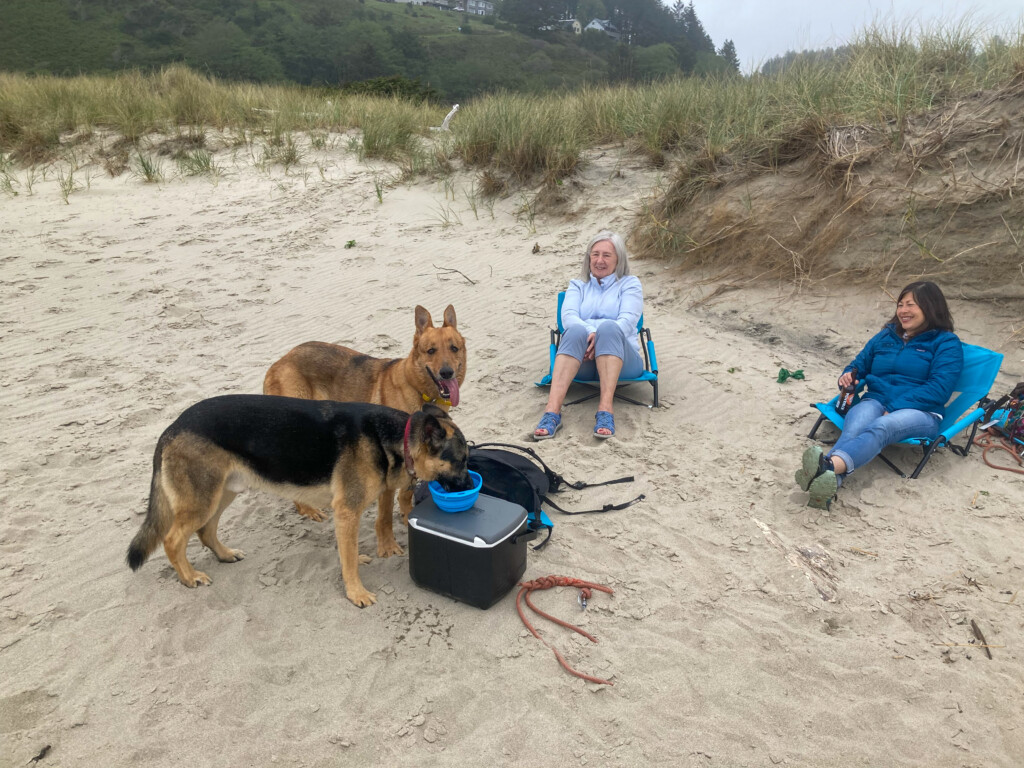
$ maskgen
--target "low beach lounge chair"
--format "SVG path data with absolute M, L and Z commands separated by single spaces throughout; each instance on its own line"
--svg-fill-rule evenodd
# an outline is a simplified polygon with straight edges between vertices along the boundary
M 951 398 L 945 408 L 945 416 L 939 427 L 939 435 L 935 438 L 908 438 L 899 443 L 921 446 L 925 453 L 909 478 L 916 479 L 934 451 L 946 445 L 956 455 L 967 456 L 984 416 L 984 406 L 1003 359 L 1003 355 L 979 346 L 963 343 L 964 365 Z M 820 415 L 808 436 L 813 440 L 819 427 L 826 419 L 841 430 L 845 419 L 836 412 L 838 396 L 826 403 L 810 404 L 819 411 Z M 907 479 L 907 474 L 881 453 L 880 458 L 899 475 Z M 970 433 L 964 445 L 955 445 L 952 440 L 969 429 Z
M 639 336 L 640 348 L 644 358 L 645 370 L 641 375 L 635 378 L 620 378 L 615 398 L 650 408 L 659 406 L 658 387 L 658 369 L 654 345 L 648 328 L 644 327 L 644 319 L 642 314 L 637 323 L 637 332 Z M 550 386 L 557 350 L 561 335 L 564 331 L 561 314 L 565 295 L 564 291 L 558 294 L 556 317 L 557 328 L 550 331 L 549 359 L 549 373 L 534 385 L 540 387 Z M 648 382 L 653 388 L 653 404 L 644 403 L 620 393 L 618 390 L 627 385 Z M 574 383 L 587 387 L 594 391 L 582 397 L 565 403 L 565 405 L 571 405 L 594 398 L 599 394 L 599 381 L 574 379 Z

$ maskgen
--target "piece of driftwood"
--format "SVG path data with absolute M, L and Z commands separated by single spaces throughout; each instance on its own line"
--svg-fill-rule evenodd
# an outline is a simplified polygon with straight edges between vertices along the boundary
M 989 659 L 993 659 L 990 648 L 983 634 L 973 618 L 970 623 L 973 632 L 978 641 L 984 649 L 986 654 Z
M 834 565 L 830 553 L 820 545 L 816 547 L 790 547 L 768 526 L 755 518 L 750 518 L 761 529 L 767 541 L 786 556 L 788 563 L 801 570 L 823 600 L 830 602 L 836 602 L 838 598 L 837 588 L 838 580 L 834 572 Z

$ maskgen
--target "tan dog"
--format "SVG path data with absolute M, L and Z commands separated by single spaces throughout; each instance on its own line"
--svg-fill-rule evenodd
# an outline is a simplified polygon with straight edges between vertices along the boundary
M 212 583 L 206 574 L 193 568 L 186 555 L 187 542 L 194 532 L 222 563 L 242 560 L 243 552 L 225 547 L 216 536 L 220 515 L 240 491 L 254 486 L 280 496 L 332 507 L 342 573 L 348 599 L 361 608 L 376 602 L 376 596 L 365 589 L 359 577 L 358 532 L 361 514 L 376 497 L 434 478 L 449 491 L 466 490 L 472 485 L 467 469 L 468 447 L 462 434 L 445 412 L 429 404 L 411 415 L 395 409 L 364 403 L 322 402 L 256 395 L 228 395 L 203 400 L 187 409 L 162 434 L 156 446 L 147 516 L 127 551 L 127 563 L 137 571 L 161 541 L 181 583 L 189 587 Z M 379 510 L 376 523 L 378 557 L 403 554 L 393 535 L 391 511 Z
M 465 380 L 467 358 L 465 340 L 458 330 L 453 305 L 445 308 L 443 325 L 435 327 L 428 311 L 420 305 L 415 307 L 415 331 L 412 350 L 406 358 L 390 359 L 375 358 L 342 346 L 320 342 L 308 342 L 297 346 L 270 367 L 265 376 L 263 394 L 319 400 L 366 402 L 384 405 L 411 413 L 420 409 L 425 402 L 436 404 L 445 411 L 459 404 L 461 383 Z M 327 519 L 323 512 L 296 499 L 295 503 L 298 513 L 317 521 Z M 399 508 L 406 523 L 412 507 L 412 490 L 404 489 L 399 492 Z M 392 514 L 395 495 L 388 490 L 378 500 L 381 514 Z

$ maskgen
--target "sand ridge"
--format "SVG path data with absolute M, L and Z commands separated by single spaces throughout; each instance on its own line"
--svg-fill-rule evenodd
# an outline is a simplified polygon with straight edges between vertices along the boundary
M 872 285 L 759 286 L 719 292 L 664 263 L 635 260 L 660 363 L 662 409 L 617 405 L 617 438 L 595 441 L 592 403 L 570 406 L 557 439 L 536 445 L 527 440 L 546 398 L 533 384 L 545 373 L 555 294 L 575 275 L 588 236 L 605 227 L 627 231 L 660 175 L 617 147 L 593 152 L 561 211 L 527 210 L 517 194 L 490 202 L 472 195 L 474 174 L 402 183 L 389 165 L 365 164 L 340 149 L 324 151 L 322 175 L 262 169 L 224 154 L 221 178 L 170 178 L 159 184 L 96 175 L 64 205 L 52 176 L 27 194 L 0 200 L 0 499 L 0 765 L 23 766 L 50 744 L 40 765 L 348 765 L 1018 766 L 1024 761 L 1021 562 L 1017 533 L 1024 518 L 1020 478 L 943 452 L 916 481 L 902 481 L 880 463 L 856 473 L 829 514 L 810 509 L 791 479 L 813 420 L 809 402 L 830 395 L 838 371 L 887 315 L 884 293 Z M 437 317 L 452 302 L 469 347 L 469 373 L 454 417 L 469 439 L 528 443 L 571 480 L 637 475 L 635 484 L 563 493 L 570 509 L 646 495 L 647 499 L 621 512 L 572 518 L 556 514 L 552 544 L 529 558 L 527 578 L 560 573 L 611 585 L 582 612 L 571 589 L 541 593 L 536 602 L 596 634 L 599 644 L 538 624 L 577 669 L 615 681 L 602 687 L 569 677 L 516 617 L 512 594 L 485 612 L 415 587 L 404 558 L 375 559 L 360 572 L 379 603 L 359 611 L 344 598 L 332 526 L 301 519 L 287 502 L 253 492 L 238 498 L 223 516 L 220 538 L 248 554 L 239 564 L 221 565 L 193 540 L 189 557 L 214 579 L 210 588 L 184 589 L 160 550 L 134 575 L 123 556 L 144 512 L 155 440 L 180 411 L 198 399 L 224 393 L 259 392 L 265 368 L 298 342 L 315 339 L 342 343 L 379 356 L 403 356 L 410 346 L 417 303 Z M 998 347 L 985 306 L 954 299 L 951 305 L 963 340 Z M 1009 347 L 999 390 L 1024 377 L 1020 348 Z M 994 646 L 992 661 L 970 643 L 972 618 Z M 364 515 L 359 549 L 375 553 L 372 512 Z M 805 370 L 805 381 L 775 382 L 779 367 Z

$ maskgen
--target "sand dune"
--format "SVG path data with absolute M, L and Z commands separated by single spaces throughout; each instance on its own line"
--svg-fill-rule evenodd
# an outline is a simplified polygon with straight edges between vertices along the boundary
M 49 744 L 38 765 L 175 766 L 185 765 L 1018 766 L 1024 763 L 1024 605 L 1020 540 L 1024 503 L 1020 477 L 941 452 L 917 481 L 902 481 L 879 462 L 856 473 L 828 514 L 808 508 L 792 477 L 813 419 L 808 403 L 831 394 L 837 372 L 884 319 L 890 305 L 877 285 L 762 286 L 718 293 L 666 264 L 635 260 L 659 354 L 662 408 L 618 406 L 616 440 L 594 440 L 592 402 L 566 408 L 564 430 L 536 449 L 568 478 L 600 480 L 635 473 L 635 484 L 563 493 L 565 506 L 578 508 L 647 494 L 644 502 L 608 515 L 558 516 L 551 545 L 529 557 L 527 577 L 562 574 L 613 586 L 581 612 L 572 589 L 542 593 L 537 603 L 596 634 L 597 645 L 541 622 L 539 629 L 578 669 L 614 681 L 612 688 L 571 678 L 518 620 L 512 594 L 485 612 L 415 587 L 404 558 L 376 559 L 360 571 L 379 603 L 361 611 L 345 600 L 332 525 L 302 519 L 284 501 L 254 492 L 241 496 L 224 515 L 220 538 L 248 554 L 239 564 L 221 565 L 194 540 L 188 554 L 215 582 L 197 591 L 181 588 L 161 551 L 134 575 L 124 564 L 124 552 L 144 513 L 155 439 L 185 406 L 215 394 L 258 392 L 268 365 L 302 340 L 337 341 L 379 356 L 404 356 L 411 344 L 414 306 L 423 304 L 437 319 L 451 302 L 468 343 L 470 370 L 455 417 L 469 439 L 526 442 L 546 399 L 532 384 L 545 372 L 555 293 L 573 277 L 589 234 L 606 227 L 626 231 L 658 175 L 615 147 L 593 153 L 560 214 L 523 210 L 523 200 L 473 198 L 473 174 L 406 184 L 388 165 L 365 165 L 340 150 L 322 153 L 323 174 L 257 168 L 222 152 L 219 179 L 171 178 L 159 184 L 95 175 L 64 204 L 52 175 L 26 194 L 0 200 L 0 480 L 0 765 L 25 766 Z M 1000 347 L 986 306 L 952 301 L 963 340 Z M 1009 346 L 999 391 L 1024 377 L 1020 346 Z M 972 646 L 971 619 L 983 629 L 994 658 Z M 366 514 L 360 551 L 375 552 L 372 514 Z M 806 379 L 776 383 L 779 367 L 805 370 Z

